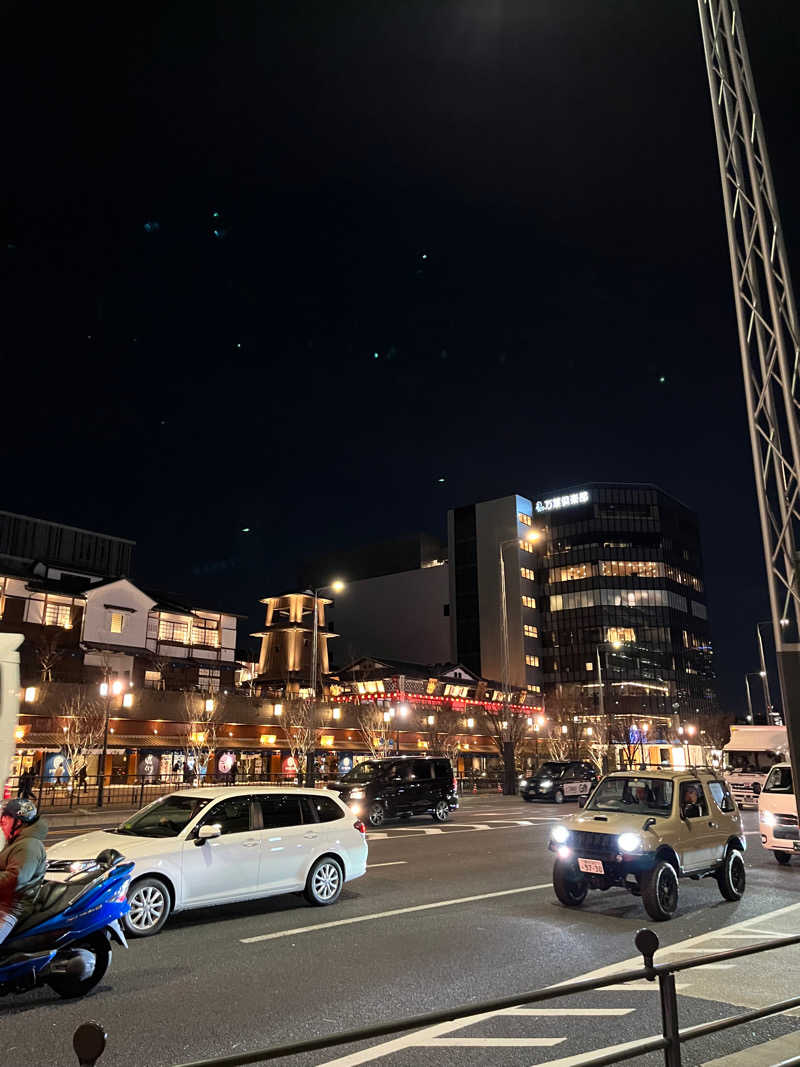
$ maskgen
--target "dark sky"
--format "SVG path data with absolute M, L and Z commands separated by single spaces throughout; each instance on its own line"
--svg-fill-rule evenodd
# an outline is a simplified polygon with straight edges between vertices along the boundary
M 5 266 L 3 330 L 2 507 L 135 538 L 137 576 L 248 612 L 259 597 L 293 584 L 303 556 L 420 529 L 444 532 L 446 507 L 517 491 L 527 495 L 588 480 L 654 481 L 700 511 L 721 692 L 730 709 L 740 711 L 743 670 L 756 668 L 753 628 L 767 606 L 715 148 L 697 14 L 694 0 L 346 0 L 57 6 L 33 1 L 3 4 Z M 800 272 L 799 7 L 794 0 L 743 0 L 743 10 L 791 258 Z

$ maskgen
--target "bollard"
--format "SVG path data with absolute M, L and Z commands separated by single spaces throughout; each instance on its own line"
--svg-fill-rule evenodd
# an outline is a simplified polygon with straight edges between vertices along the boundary
M 88 1022 L 80 1025 L 76 1030 L 73 1037 L 73 1048 L 78 1058 L 80 1067 L 94 1067 L 106 1047 L 106 1033 L 103 1027 L 95 1022 Z

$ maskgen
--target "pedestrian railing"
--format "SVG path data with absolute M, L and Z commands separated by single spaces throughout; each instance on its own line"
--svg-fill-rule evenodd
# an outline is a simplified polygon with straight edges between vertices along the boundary
M 742 948 L 717 952 L 683 961 L 655 964 L 654 955 L 659 946 L 658 936 L 646 928 L 637 932 L 634 943 L 643 956 L 643 967 L 618 972 L 603 978 L 566 983 L 544 989 L 423 1014 L 318 1038 L 233 1055 L 193 1061 L 179 1067 L 240 1067 L 362 1042 L 381 1037 L 472 1017 L 478 1014 L 501 1012 L 507 1009 L 589 992 L 636 981 L 659 981 L 662 1033 L 630 1042 L 599 1055 L 587 1054 L 580 1059 L 581 1067 L 601 1067 L 622 1062 L 649 1053 L 663 1051 L 665 1067 L 681 1067 L 681 1045 L 706 1036 L 783 1013 L 800 1006 L 800 995 L 754 1010 L 681 1029 L 679 1023 L 675 974 L 701 966 L 738 959 L 759 953 L 799 945 L 800 935 L 779 938 Z M 74 1032 L 73 1045 L 81 1067 L 94 1067 L 105 1049 L 106 1033 L 98 1023 L 84 1023 Z M 800 1056 L 782 1062 L 777 1067 L 800 1065 Z

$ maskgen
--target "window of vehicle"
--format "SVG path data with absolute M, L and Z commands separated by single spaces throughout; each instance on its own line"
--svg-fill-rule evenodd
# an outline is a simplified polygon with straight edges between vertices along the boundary
M 645 815 L 668 816 L 671 810 L 673 795 L 673 784 L 671 780 L 633 776 L 607 777 L 595 789 L 586 807 L 587 810 L 616 811 Z
M 365 760 L 355 766 L 348 772 L 342 776 L 342 781 L 349 784 L 354 783 L 363 783 L 371 781 L 378 777 L 379 769 L 379 765 L 369 760 Z
M 213 807 L 203 818 L 200 825 L 219 825 L 223 836 L 229 834 L 245 832 L 250 829 L 250 796 L 238 796 L 225 799 Z
M 702 787 L 698 781 L 681 782 L 680 791 L 680 803 L 681 813 L 684 818 L 689 819 L 704 817 L 708 815 L 708 805 Z
M 412 775 L 417 780 L 430 780 L 432 776 L 432 772 L 433 766 L 432 761 L 418 760 L 414 760 Z
M 161 797 L 120 825 L 114 832 L 131 836 L 152 837 L 176 837 L 186 826 L 209 802 L 206 798 L 174 794 Z
M 301 825 L 304 820 L 301 812 L 299 796 L 295 796 L 284 794 L 267 794 L 256 798 L 261 810 L 263 828 L 268 829 Z
M 733 802 L 727 789 L 722 782 L 716 781 L 710 781 L 708 785 L 709 792 L 720 811 L 725 812 L 732 812 L 734 808 Z
M 560 778 L 564 773 L 569 765 L 566 763 L 549 761 L 542 764 L 537 773 L 543 776 L 555 778 Z
M 774 764 L 777 758 L 776 753 L 764 751 L 729 751 L 725 753 L 727 771 L 742 773 L 762 773 L 768 771 Z
M 404 762 L 390 764 L 387 770 L 386 775 L 387 780 L 392 783 L 397 783 L 407 781 L 411 778 L 412 774 L 411 762 L 404 761 Z
M 344 818 L 346 814 L 332 798 L 324 796 L 306 796 L 304 799 L 316 815 L 319 822 L 326 822 L 338 820 Z
M 793 791 L 793 786 L 791 768 L 787 766 L 785 767 L 774 767 L 767 778 L 763 791 L 765 793 L 770 793 L 791 794 Z
M 453 775 L 451 764 L 446 760 L 436 760 L 435 765 L 434 776 L 437 778 L 443 778 L 452 779 Z

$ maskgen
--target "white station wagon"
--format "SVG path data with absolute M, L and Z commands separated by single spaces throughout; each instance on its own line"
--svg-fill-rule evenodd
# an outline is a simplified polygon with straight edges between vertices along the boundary
M 365 875 L 368 849 L 364 824 L 329 790 L 254 786 L 188 788 L 159 798 L 115 828 L 94 831 L 65 840 L 48 849 L 48 880 L 57 880 L 105 849 L 114 848 L 135 864 L 128 896 L 131 908 L 123 923 L 132 937 L 156 935 L 172 912 L 301 891 L 311 904 L 323 906 L 336 902 L 345 882 Z

